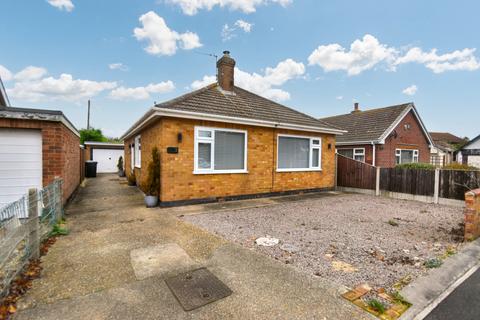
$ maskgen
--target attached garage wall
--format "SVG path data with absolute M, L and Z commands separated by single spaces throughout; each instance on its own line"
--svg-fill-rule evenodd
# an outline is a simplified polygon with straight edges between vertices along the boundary
M 41 130 L 16 129 L 5 129 L 0 128 L 0 207 L 21 198 L 30 188 L 42 188 L 42 134 Z
M 42 182 L 43 186 L 50 184 L 56 177 L 64 179 L 63 190 L 63 197 L 64 203 L 69 198 L 79 185 L 80 181 L 80 156 L 79 147 L 80 141 L 78 136 L 60 122 L 33 120 L 20 119 L 0 118 L 0 128 L 19 129 L 29 129 L 41 131 L 42 139 Z

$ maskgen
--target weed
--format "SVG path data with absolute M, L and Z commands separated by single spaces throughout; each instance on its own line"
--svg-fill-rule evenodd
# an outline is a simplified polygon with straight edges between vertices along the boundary
M 404 297 L 397 291 L 394 291 L 390 293 L 390 295 L 395 303 L 399 303 L 407 305 L 411 304 L 410 303 L 406 301 Z
M 396 222 L 396 221 L 391 219 L 391 220 L 388 221 L 388 224 L 392 225 L 390 226 L 395 226 L 395 227 L 399 226 L 398 222 Z
M 368 301 L 368 305 L 374 310 L 382 314 L 385 312 L 385 306 L 383 303 L 376 299 L 371 299 Z
M 424 266 L 428 268 L 437 268 L 441 266 L 443 262 L 439 259 L 437 258 L 433 258 L 424 262 Z
M 62 227 L 58 224 L 55 224 L 52 229 L 52 230 L 49 234 L 50 237 L 66 235 L 70 234 L 68 233 L 70 232 L 66 229 Z

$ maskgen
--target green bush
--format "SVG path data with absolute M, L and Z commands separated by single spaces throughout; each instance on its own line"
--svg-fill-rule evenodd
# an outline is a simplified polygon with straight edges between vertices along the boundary
M 385 306 L 383 303 L 376 299 L 372 299 L 368 301 L 368 305 L 374 310 L 382 314 L 385 312 Z
M 117 167 L 119 171 L 123 170 L 123 158 L 124 157 L 120 156 L 117 163 Z
M 147 195 L 154 196 L 158 196 L 159 192 L 160 184 L 160 158 L 159 153 L 157 147 L 152 148 L 152 159 L 148 166 L 148 172 L 146 184 L 143 188 Z
M 451 164 L 444 166 L 443 169 L 452 170 L 480 170 L 480 169 L 472 166 L 470 166 L 466 164 L 455 163 L 451 163 Z
M 98 129 L 93 128 L 89 129 L 83 129 L 79 130 L 80 136 L 80 142 L 82 145 L 85 141 L 106 142 L 109 140 L 103 135 L 101 129 Z
M 427 163 L 407 163 L 403 164 L 400 164 L 395 166 L 395 168 L 400 169 L 415 169 L 434 170 L 436 167 L 434 165 Z

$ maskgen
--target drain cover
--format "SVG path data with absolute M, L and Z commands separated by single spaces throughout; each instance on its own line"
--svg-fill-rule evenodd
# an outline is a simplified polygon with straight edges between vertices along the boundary
M 165 280 L 166 283 L 185 311 L 190 311 L 210 303 L 226 297 L 232 294 L 231 290 L 206 268 L 201 268 L 196 270 L 190 271 Z

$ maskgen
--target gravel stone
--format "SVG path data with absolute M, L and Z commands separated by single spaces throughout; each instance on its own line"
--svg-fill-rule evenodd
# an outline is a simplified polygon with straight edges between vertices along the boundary
M 457 227 L 463 220 L 462 208 L 354 194 L 342 194 L 336 196 L 289 202 L 263 207 L 214 212 L 188 216 L 182 218 L 227 239 L 256 250 L 284 263 L 288 263 L 304 272 L 331 280 L 336 283 L 352 288 L 363 283 L 367 283 L 374 287 L 390 288 L 401 279 L 409 275 L 413 279 L 428 272 L 424 265 L 419 266 L 419 262 L 444 254 L 445 248 L 458 248 L 462 245 L 450 230 Z M 283 246 L 264 247 L 255 245 L 255 239 L 268 234 L 281 240 Z M 388 221 L 393 219 L 403 222 L 395 227 L 389 226 Z M 283 250 L 287 244 L 296 247 L 298 251 Z M 352 265 L 346 273 L 347 268 L 338 268 L 338 265 Z

